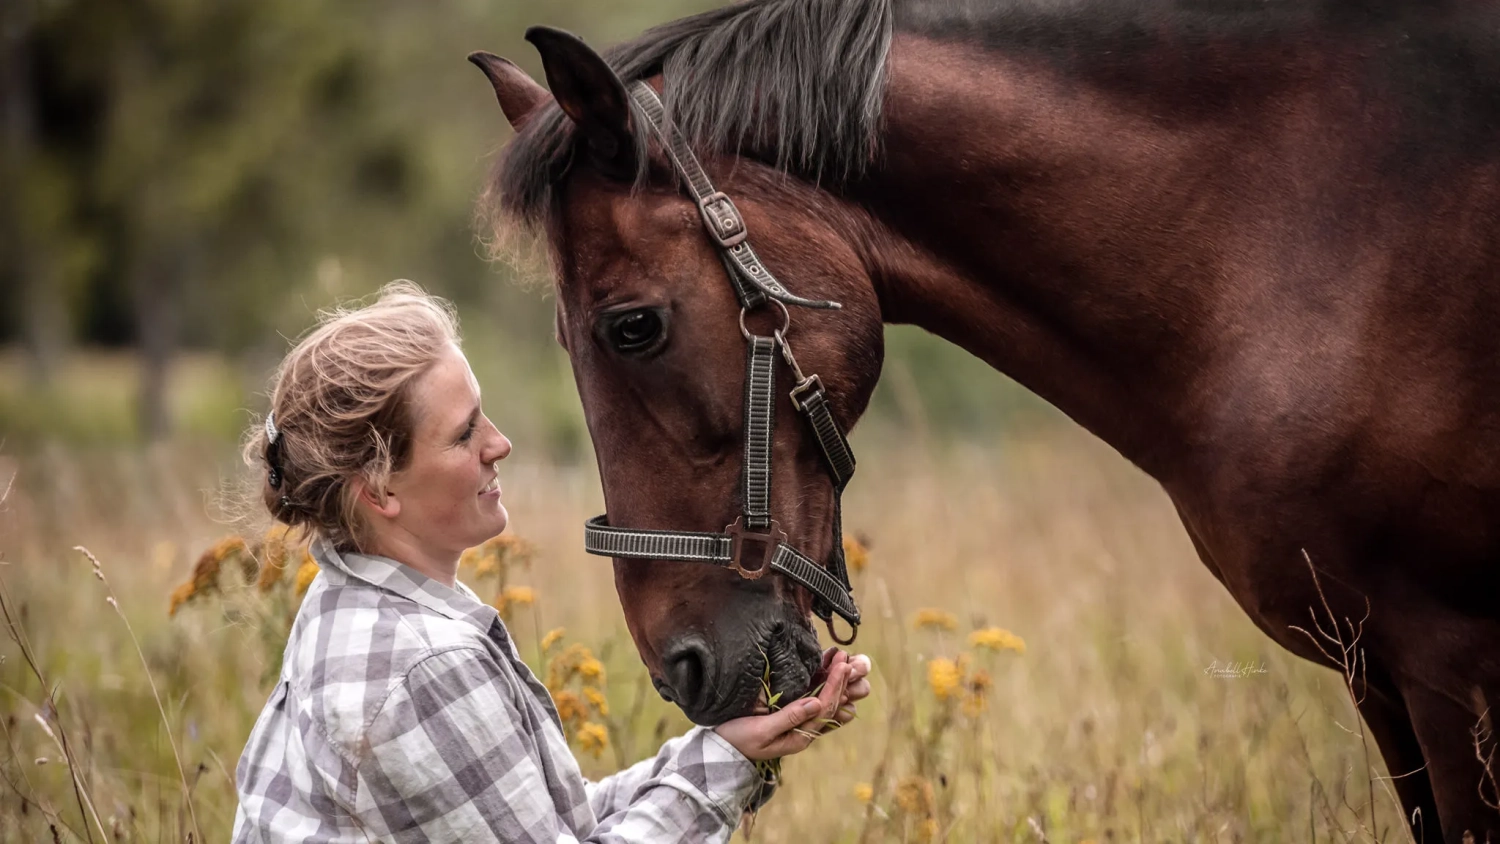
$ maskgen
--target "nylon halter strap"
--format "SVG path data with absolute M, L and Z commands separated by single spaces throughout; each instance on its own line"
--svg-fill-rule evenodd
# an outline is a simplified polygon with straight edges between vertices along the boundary
M 606 514 L 585 522 L 585 551 L 612 558 L 698 562 L 727 567 L 752 581 L 774 571 L 805 587 L 814 596 L 813 611 L 828 624 L 830 636 L 841 644 L 851 644 L 857 634 L 861 614 L 853 598 L 842 544 L 841 497 L 856 467 L 852 450 L 831 412 L 826 391 L 818 375 L 804 376 L 784 336 L 791 320 L 786 305 L 838 310 L 839 303 L 800 298 L 789 292 L 764 265 L 749 244 L 744 221 L 728 196 L 716 190 L 682 134 L 667 123 L 660 99 L 648 84 L 636 81 L 629 93 L 660 139 L 677 175 L 690 191 L 741 304 L 740 329 L 747 343 L 742 513 L 723 533 L 630 529 L 608 525 Z M 835 488 L 833 549 L 826 569 L 792 547 L 771 512 L 772 467 L 778 351 L 797 382 L 788 395 L 796 410 L 809 423 Z M 770 302 L 782 312 L 782 326 L 770 336 L 753 335 L 745 326 L 745 314 Z M 831 623 L 835 613 L 852 627 L 848 640 L 839 639 Z

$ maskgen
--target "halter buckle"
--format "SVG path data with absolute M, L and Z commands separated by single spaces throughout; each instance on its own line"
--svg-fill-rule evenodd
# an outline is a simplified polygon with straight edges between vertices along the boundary
M 743 218 L 732 200 L 721 191 L 716 191 L 711 194 L 698 200 L 698 206 L 708 232 L 714 241 L 723 249 L 730 249 L 742 243 L 747 238 L 747 231 Z
M 746 580 L 757 580 L 769 571 L 777 550 L 788 539 L 775 520 L 771 520 L 768 532 L 757 532 L 746 529 L 742 515 L 725 529 L 725 534 L 731 538 L 731 547 L 729 567 Z M 746 568 L 747 552 L 752 552 L 748 560 L 754 566 Z
M 810 393 L 824 393 L 823 385 L 817 373 L 803 379 L 789 392 L 789 396 L 795 408 L 799 411 L 805 410 L 802 399 Z

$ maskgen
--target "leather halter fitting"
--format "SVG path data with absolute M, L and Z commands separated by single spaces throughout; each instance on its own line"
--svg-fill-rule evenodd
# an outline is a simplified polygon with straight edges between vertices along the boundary
M 603 514 L 585 522 L 585 550 L 590 554 L 625 559 L 655 559 L 706 563 L 733 569 L 744 579 L 757 580 L 768 572 L 777 572 L 809 590 L 814 597 L 813 610 L 827 625 L 831 638 L 846 646 L 856 638 L 861 615 L 853 598 L 842 544 L 841 496 L 856 468 L 852 450 L 831 412 L 824 386 L 817 375 L 804 376 L 784 336 L 791 320 L 786 305 L 826 309 L 841 308 L 837 302 L 804 299 L 788 292 L 762 263 L 749 244 L 744 220 L 728 196 L 716 190 L 680 131 L 666 122 L 662 103 L 650 85 L 636 81 L 629 93 L 662 143 L 677 175 L 689 189 L 741 304 L 740 327 L 747 344 L 742 514 L 721 533 L 630 529 L 611 526 Z M 792 547 L 770 512 L 776 359 L 778 351 L 797 381 L 788 395 L 797 411 L 807 420 L 818 443 L 835 490 L 833 549 L 826 569 Z M 782 311 L 783 325 L 770 336 L 754 335 L 745 326 L 745 314 L 770 302 Z M 839 639 L 831 623 L 835 613 L 852 627 L 848 640 Z

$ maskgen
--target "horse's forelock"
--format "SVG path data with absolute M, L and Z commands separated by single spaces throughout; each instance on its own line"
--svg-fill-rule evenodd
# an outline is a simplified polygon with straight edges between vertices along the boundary
M 840 182 L 861 172 L 876 154 L 887 56 L 892 36 L 892 0 L 753 0 L 665 24 L 603 54 L 625 83 L 662 75 L 666 113 L 700 151 L 730 151 L 754 156 L 812 181 Z M 557 187 L 575 155 L 575 127 L 554 103 L 541 107 L 505 149 L 480 206 L 488 229 L 501 234 L 508 227 L 540 232 L 554 212 Z M 644 120 L 637 114 L 638 150 L 645 150 Z M 647 162 L 643 154 L 637 166 L 637 180 L 644 179 Z

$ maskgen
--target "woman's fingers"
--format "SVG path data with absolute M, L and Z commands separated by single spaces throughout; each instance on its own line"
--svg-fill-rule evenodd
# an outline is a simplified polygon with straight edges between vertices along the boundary
M 857 701 L 869 696 L 871 692 L 871 685 L 868 679 L 851 680 L 845 687 L 844 700 L 850 702 Z
M 767 745 L 791 731 L 818 717 L 823 710 L 822 702 L 814 697 L 796 701 L 795 706 L 785 707 L 774 714 L 779 717 L 768 718 L 763 740 Z
M 806 749 L 822 732 L 848 723 L 856 717 L 854 702 L 870 694 L 869 681 L 863 677 L 868 671 L 868 663 L 862 666 L 850 660 L 847 654 L 837 652 L 827 656 L 829 667 L 827 677 L 816 697 L 802 698 L 771 714 L 734 719 L 718 726 L 715 730 L 750 759 L 769 759 L 791 755 Z
M 848 681 L 849 673 L 849 666 L 843 660 L 835 659 L 827 680 L 818 695 L 818 699 L 823 705 L 824 718 L 832 717 L 838 705 L 842 700 Z
M 851 674 L 854 679 L 858 679 L 868 676 L 872 668 L 872 662 L 870 656 L 863 654 L 858 654 L 849 658 L 848 661 L 851 667 Z
M 757 716 L 753 715 L 730 720 L 716 727 L 715 731 L 748 758 L 754 760 L 777 758 L 795 750 L 787 750 L 786 736 L 795 736 L 811 727 L 815 728 L 823 710 L 823 702 L 815 698 L 806 698 L 794 702 L 773 713 Z

